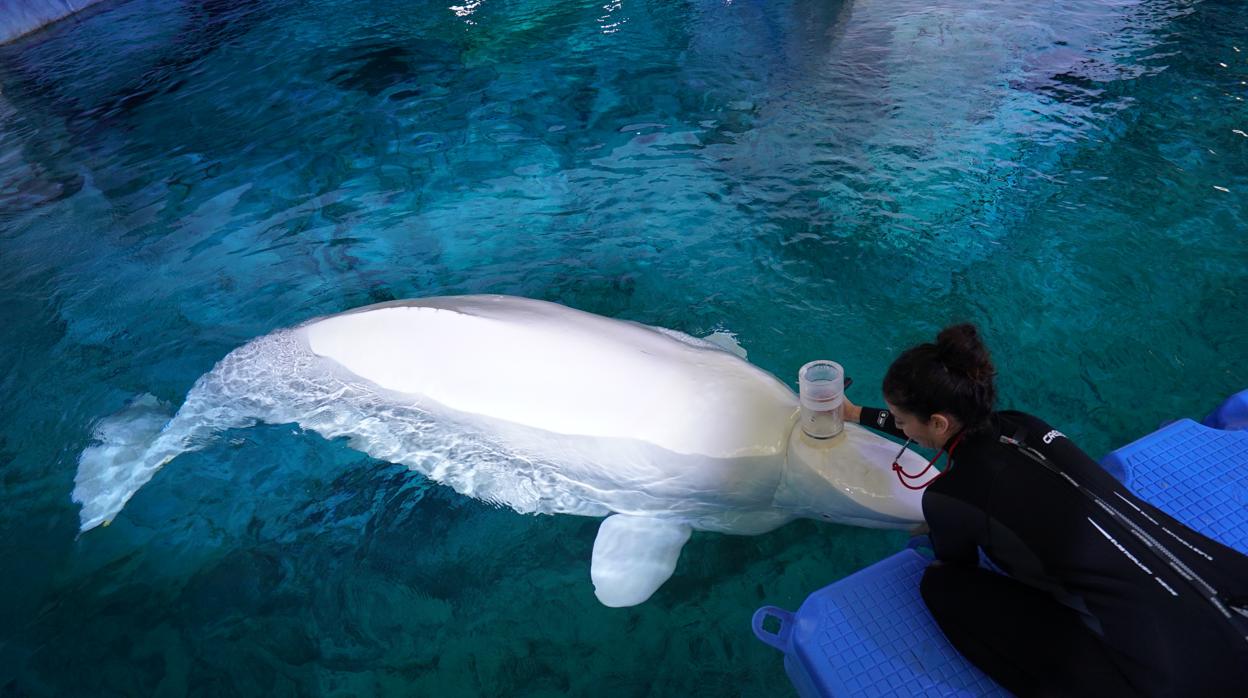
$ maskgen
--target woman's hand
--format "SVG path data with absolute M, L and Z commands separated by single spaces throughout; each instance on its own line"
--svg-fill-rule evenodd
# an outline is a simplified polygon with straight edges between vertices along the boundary
M 861 420 L 861 407 L 850 401 L 848 397 L 843 397 L 843 417 L 845 421 L 859 424 Z

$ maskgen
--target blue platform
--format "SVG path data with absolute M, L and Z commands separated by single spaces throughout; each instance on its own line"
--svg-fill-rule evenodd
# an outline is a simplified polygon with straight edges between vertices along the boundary
M 1238 550 L 1248 552 L 1248 431 L 1224 431 L 1210 428 L 1187 419 L 1182 419 L 1109 454 L 1103 462 L 1111 472 L 1124 471 L 1119 478 L 1135 493 L 1198 532 Z
M 907 549 L 812 594 L 795 614 L 770 606 L 759 609 L 753 619 L 756 636 L 785 653 L 785 669 L 801 698 L 829 696 L 1006 696 L 1010 695 L 961 657 L 948 642 L 929 615 L 919 594 L 919 581 L 931 558 L 916 549 Z M 764 627 L 769 617 L 779 622 L 778 634 L 769 633 Z
M 757 638 L 785 653 L 784 667 L 801 698 L 825 698 L 829 696 L 1005 696 L 1009 694 L 963 658 L 948 643 L 923 604 L 918 584 L 930 557 L 913 546 L 810 595 L 795 614 L 770 605 L 757 610 L 751 622 Z M 1247 389 L 1227 400 L 1202 423 L 1181 419 L 1107 455 L 1101 463 L 1137 494 L 1197 531 L 1248 554 L 1248 393 Z

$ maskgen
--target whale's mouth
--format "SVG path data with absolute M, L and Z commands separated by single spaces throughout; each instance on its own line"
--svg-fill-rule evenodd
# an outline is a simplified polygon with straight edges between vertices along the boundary
M 805 474 L 795 473 L 802 467 L 792 468 L 786 466 L 785 472 L 777 489 L 774 504 L 777 508 L 792 511 L 803 517 L 835 523 L 871 527 L 899 527 L 913 525 L 913 521 L 888 514 L 864 504 L 845 490 L 826 484 L 828 479 L 812 471 Z
M 890 460 L 896 452 L 893 442 L 858 425 L 846 424 L 841 435 L 829 440 L 815 440 L 804 434 L 799 423 L 791 431 L 787 456 L 774 500 L 775 507 L 792 511 L 803 517 L 869 527 L 902 528 L 922 522 L 921 493 L 902 488 L 890 470 Z M 914 468 L 913 459 L 905 458 L 903 465 Z

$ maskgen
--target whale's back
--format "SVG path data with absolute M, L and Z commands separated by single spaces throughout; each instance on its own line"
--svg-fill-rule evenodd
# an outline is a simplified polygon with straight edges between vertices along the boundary
M 354 374 L 385 389 L 413 395 L 462 412 L 567 435 L 640 440 L 674 452 L 718 458 L 755 457 L 783 453 L 796 408 L 794 393 L 774 377 L 732 354 L 702 342 L 665 333 L 643 325 L 601 317 L 548 302 L 500 296 L 462 296 L 382 304 L 314 321 L 300 328 L 313 352 L 336 362 Z

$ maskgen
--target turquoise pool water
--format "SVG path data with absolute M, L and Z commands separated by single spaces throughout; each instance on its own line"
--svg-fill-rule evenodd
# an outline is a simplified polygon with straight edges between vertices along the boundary
M 853 395 L 870 404 L 891 356 L 955 319 L 979 322 L 998 359 L 1003 404 L 1041 414 L 1098 455 L 1175 417 L 1200 414 L 1248 382 L 1248 110 L 1248 7 L 1236 0 L 880 1 L 469 1 L 453 6 L 412 1 L 115 1 L 0 51 L 0 532 L 0 695 L 785 695 L 780 657 L 749 636 L 748 616 L 762 602 L 794 607 L 811 591 L 897 549 L 904 535 L 799 522 L 758 538 L 695 533 L 672 580 L 642 607 L 612 611 L 595 602 L 587 571 L 597 519 L 523 516 L 465 498 L 399 468 L 284 425 L 233 432 L 164 468 L 110 526 L 77 536 L 77 507 L 69 499 L 78 457 L 96 421 L 144 391 L 177 404 L 198 376 L 243 341 L 308 318 L 388 298 L 484 292 L 526 295 L 696 334 L 733 331 L 756 363 L 790 382 L 807 359 L 836 358 L 859 380 Z

